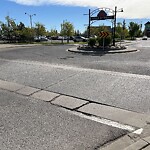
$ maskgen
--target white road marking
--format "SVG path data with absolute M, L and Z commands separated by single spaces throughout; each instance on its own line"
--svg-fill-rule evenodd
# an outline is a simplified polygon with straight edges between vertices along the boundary
M 99 118 L 94 116 L 90 116 L 83 114 L 79 112 L 73 111 L 71 111 L 69 112 L 82 118 L 83 118 L 97 122 L 103 124 L 117 128 L 124 130 L 126 130 L 130 132 L 136 131 L 135 130 L 135 128 L 131 126 L 122 124 L 117 122 L 102 118 Z M 69 111 L 68 109 L 67 111 Z
M 128 77 L 133 78 L 146 79 L 150 79 L 150 76 L 146 75 L 133 74 L 129 73 L 115 72 L 113 71 L 99 70 L 87 68 L 83 68 L 75 66 L 64 65 L 60 64 L 50 64 L 46 62 L 41 62 L 43 63 L 36 61 L 24 61 L 20 60 L 22 61 L 17 60 L 16 62 L 16 60 L 0 59 L 0 60 L 9 62 L 13 63 L 11 62 L 18 63 L 28 65 L 33 65 L 42 66 L 54 68 L 59 69 L 63 69 L 75 71 L 80 71 L 81 73 L 84 72 L 88 72 L 86 71 L 91 72 L 100 73 L 108 75 L 117 76 Z
M 143 130 L 143 128 L 141 128 L 137 130 L 132 133 L 137 134 L 139 135 L 142 134 Z

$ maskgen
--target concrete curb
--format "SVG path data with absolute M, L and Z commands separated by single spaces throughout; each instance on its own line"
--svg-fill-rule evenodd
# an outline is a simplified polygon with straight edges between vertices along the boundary
M 98 52 L 94 51 L 90 51 L 80 50 L 76 48 L 78 47 L 72 47 L 74 48 L 70 48 L 66 51 L 77 53 L 90 54 L 108 54 L 121 53 L 126 53 L 139 51 L 136 49 L 130 49 L 126 48 L 128 49 L 118 50 L 104 51 L 96 51 Z

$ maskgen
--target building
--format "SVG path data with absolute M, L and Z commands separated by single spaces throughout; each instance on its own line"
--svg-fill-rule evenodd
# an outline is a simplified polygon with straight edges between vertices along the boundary
M 145 25 L 145 35 L 148 37 L 150 37 L 150 22 L 148 21 Z

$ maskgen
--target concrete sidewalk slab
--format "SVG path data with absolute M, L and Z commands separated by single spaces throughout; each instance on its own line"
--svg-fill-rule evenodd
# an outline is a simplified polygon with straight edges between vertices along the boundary
M 13 92 L 18 90 L 24 88 L 24 85 L 19 84 L 6 81 L 0 80 L 0 88 L 6 90 L 12 91 Z
M 148 143 L 142 140 L 140 140 L 131 145 L 125 148 L 124 150 L 139 150 L 143 148 L 148 145 Z
M 50 103 L 57 105 L 65 107 L 69 109 L 74 109 L 78 107 L 80 107 L 85 104 L 89 102 L 84 100 L 83 100 L 71 97 L 67 96 L 61 96 L 59 97 Z
M 44 101 L 48 101 L 48 102 L 53 100 L 55 98 L 59 96 L 59 94 L 54 93 L 46 91 L 41 91 L 37 92 L 30 96 L 33 98 L 39 99 Z
M 17 93 L 28 96 L 40 90 L 40 89 L 35 88 L 26 86 L 25 87 L 17 91 Z
M 148 115 L 138 113 L 134 112 L 121 109 L 113 107 L 102 105 L 97 104 L 93 103 L 89 103 L 91 104 L 88 104 L 78 109 L 80 111 L 85 113 L 94 115 L 99 116 L 103 118 L 108 118 L 106 119 L 114 120 L 121 123 L 126 124 L 137 127 L 141 128 L 142 127 L 146 125 L 146 122 L 150 120 L 150 116 Z

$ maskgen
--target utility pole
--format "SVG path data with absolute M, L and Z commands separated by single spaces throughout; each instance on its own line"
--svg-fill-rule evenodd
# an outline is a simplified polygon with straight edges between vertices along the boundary
M 88 30 L 88 38 L 90 38 L 90 33 L 91 29 L 90 31 L 91 26 L 90 28 L 91 22 L 91 12 L 89 8 L 89 15 L 88 13 L 89 17 L 89 21 Z
M 115 6 L 114 15 L 114 24 L 113 37 L 113 46 L 115 46 L 115 39 L 116 25 L 116 18 L 117 12 L 123 12 L 123 9 L 122 8 L 118 10 L 117 11 L 117 6 Z
M 37 15 L 35 14 L 31 14 L 33 15 L 26 13 L 25 14 L 29 16 L 30 20 L 30 24 L 32 29 L 32 17 Z
M 117 7 L 115 6 L 114 19 L 114 23 L 113 36 L 113 46 L 115 46 L 115 38 L 116 26 L 116 19 Z

